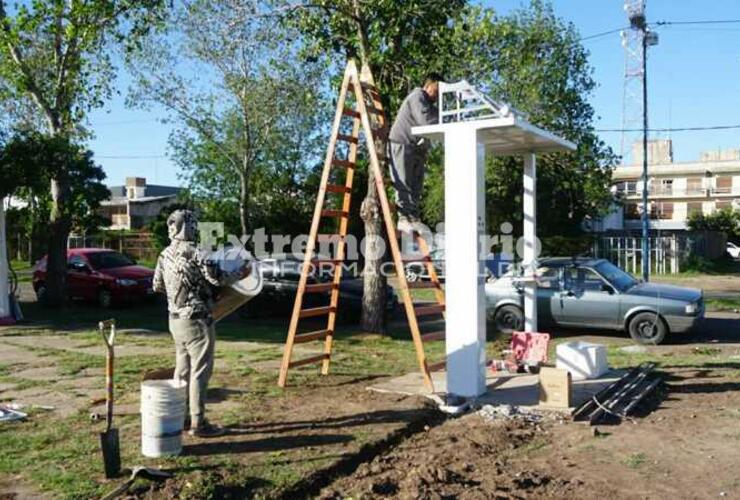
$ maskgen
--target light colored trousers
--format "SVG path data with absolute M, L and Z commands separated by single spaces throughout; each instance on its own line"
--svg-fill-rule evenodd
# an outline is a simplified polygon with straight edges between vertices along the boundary
M 390 174 L 396 193 L 396 203 L 399 214 L 410 219 L 420 219 L 420 204 L 423 187 L 425 168 L 428 150 L 427 146 L 419 146 L 411 144 L 402 144 L 390 142 L 391 159 L 390 168 Z
M 188 384 L 189 404 L 191 416 L 191 425 L 194 429 L 204 421 L 205 413 L 205 402 L 208 383 L 212 373 L 214 364 L 215 330 L 213 321 L 209 319 L 171 319 L 169 321 L 169 327 L 175 343 L 176 355 L 176 362 L 174 378 L 182 380 Z

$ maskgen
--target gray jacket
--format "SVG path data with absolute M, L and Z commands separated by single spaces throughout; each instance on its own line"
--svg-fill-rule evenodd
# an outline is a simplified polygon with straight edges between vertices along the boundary
M 206 255 L 194 243 L 189 241 L 173 240 L 170 245 L 163 250 L 158 258 L 153 281 L 153 288 L 155 292 L 166 292 L 170 317 L 182 319 L 210 319 L 215 298 L 215 288 L 236 282 L 241 277 L 241 273 L 228 273 L 221 271 L 217 263 L 208 260 Z
M 396 118 L 390 132 L 390 141 L 395 143 L 404 144 L 417 144 L 419 140 L 411 132 L 411 128 L 417 126 L 429 125 L 438 123 L 439 118 L 437 103 L 429 99 L 422 88 L 417 87 L 406 97 L 398 111 Z

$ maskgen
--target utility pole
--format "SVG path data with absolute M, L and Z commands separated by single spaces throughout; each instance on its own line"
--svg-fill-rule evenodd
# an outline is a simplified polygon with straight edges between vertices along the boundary
M 623 162 L 625 157 L 625 146 L 627 142 L 627 130 L 630 124 L 630 117 L 637 108 L 641 108 L 642 134 L 642 212 L 641 216 L 642 236 L 642 276 L 644 281 L 648 282 L 650 271 L 650 254 L 649 225 L 650 211 L 648 199 L 648 186 L 649 182 L 648 169 L 649 160 L 648 141 L 648 98 L 647 75 L 647 48 L 658 44 L 658 37 L 656 33 L 649 30 L 645 15 L 646 0 L 625 0 L 624 7 L 630 22 L 630 29 L 622 32 L 623 45 L 626 53 L 623 114 L 622 153 Z M 635 104 L 630 97 L 635 97 L 631 90 L 637 80 L 641 85 L 642 95 L 641 103 L 634 98 Z M 638 164 L 638 158 L 632 157 L 633 164 Z

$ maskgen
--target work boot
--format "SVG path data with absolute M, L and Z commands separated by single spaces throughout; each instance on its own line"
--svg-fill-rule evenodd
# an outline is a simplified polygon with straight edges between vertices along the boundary
M 191 427 L 188 435 L 201 438 L 209 438 L 218 437 L 224 435 L 225 431 L 222 427 L 212 424 L 206 420 L 202 420 L 196 427 Z

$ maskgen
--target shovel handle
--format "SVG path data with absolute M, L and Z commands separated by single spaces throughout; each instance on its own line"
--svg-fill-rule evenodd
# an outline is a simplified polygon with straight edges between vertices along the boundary
M 109 432 L 112 426 L 113 410 L 113 397 L 114 399 L 113 384 L 114 354 L 113 346 L 116 331 L 114 319 L 99 322 L 99 328 L 107 348 L 106 357 L 106 402 L 107 424 L 107 429 Z M 105 330 L 110 327 L 110 334 L 106 335 Z

